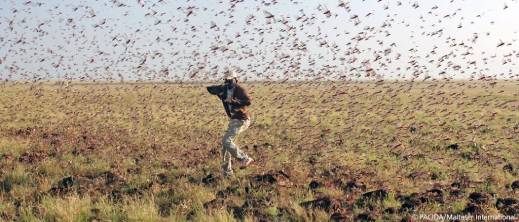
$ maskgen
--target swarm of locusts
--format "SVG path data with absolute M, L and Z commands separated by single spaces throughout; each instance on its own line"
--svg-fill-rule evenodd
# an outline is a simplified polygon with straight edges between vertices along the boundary
M 258 1 L 166 1 L 162 0 L 57 2 L 31 0 L 0 4 L 0 91 L 0 221 L 397 221 L 414 221 L 417 215 L 487 215 L 514 222 L 519 214 L 519 77 L 517 70 L 516 34 L 508 38 L 498 35 L 502 21 L 495 13 L 505 16 L 519 7 L 516 1 L 498 1 L 498 10 L 478 11 L 463 7 L 464 1 L 454 0 L 438 3 L 426 1 L 325 1 L 321 2 L 264 0 Z M 248 110 L 253 120 L 236 142 L 255 162 L 244 169 L 234 168 L 234 177 L 225 177 L 221 172 L 222 137 L 229 121 L 220 101 L 207 92 L 207 87 L 221 83 L 223 69 L 230 66 L 239 73 L 240 83 L 253 99 Z

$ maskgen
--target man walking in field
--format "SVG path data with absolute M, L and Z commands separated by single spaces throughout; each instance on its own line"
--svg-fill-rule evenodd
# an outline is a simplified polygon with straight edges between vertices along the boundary
M 226 113 L 230 119 L 227 130 L 222 141 L 222 165 L 224 176 L 228 177 L 233 175 L 233 170 L 231 164 L 231 156 L 239 160 L 244 168 L 245 167 L 251 164 L 254 160 L 242 151 L 238 147 L 234 142 L 237 136 L 248 128 L 250 124 L 250 115 L 248 111 L 248 107 L 251 103 L 251 98 L 242 86 L 238 84 L 238 80 L 236 72 L 233 70 L 227 70 L 225 73 L 223 93 L 218 94 L 223 103 Z

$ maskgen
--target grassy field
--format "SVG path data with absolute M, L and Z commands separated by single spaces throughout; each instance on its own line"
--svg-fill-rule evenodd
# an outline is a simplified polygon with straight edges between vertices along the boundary
M 78 84 L 69 86 L 46 84 L 0 84 L 0 219 L 7 221 L 178 221 L 329 221 L 410 221 L 411 217 L 421 214 L 458 214 L 519 215 L 519 82 L 422 82 L 342 83 L 324 83 L 244 84 L 253 98 L 251 109 L 252 126 L 238 138 L 238 144 L 258 162 L 247 169 L 235 169 L 235 178 L 224 179 L 220 171 L 220 153 L 221 139 L 228 121 L 220 101 L 206 92 L 204 85 L 153 84 Z

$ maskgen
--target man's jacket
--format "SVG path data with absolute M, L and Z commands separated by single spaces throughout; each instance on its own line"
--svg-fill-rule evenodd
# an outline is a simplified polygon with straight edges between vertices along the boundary
M 225 90 L 222 96 L 220 96 L 226 112 L 228 116 L 232 119 L 236 119 L 243 120 L 250 119 L 250 115 L 248 111 L 248 106 L 251 105 L 251 98 L 248 94 L 243 87 L 238 84 L 235 84 L 234 92 L 233 92 L 230 103 L 224 102 L 227 97 L 227 90 Z

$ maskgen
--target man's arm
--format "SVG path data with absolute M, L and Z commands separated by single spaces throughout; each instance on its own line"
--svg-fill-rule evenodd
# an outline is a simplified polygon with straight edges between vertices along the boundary
M 236 99 L 232 99 L 234 100 L 230 103 L 231 105 L 240 107 L 247 106 L 251 105 L 251 98 L 248 94 L 244 88 L 238 85 L 235 89 L 235 93 Z

